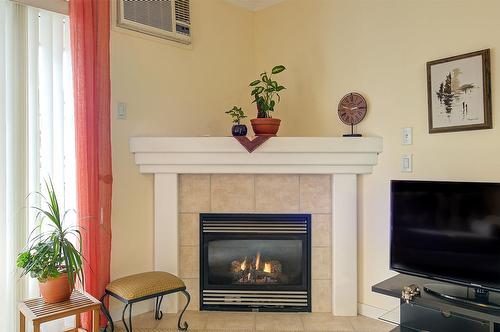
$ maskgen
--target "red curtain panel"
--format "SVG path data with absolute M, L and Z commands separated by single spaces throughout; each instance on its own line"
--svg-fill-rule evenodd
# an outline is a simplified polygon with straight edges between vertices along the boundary
M 85 290 L 93 296 L 99 298 L 104 294 L 105 287 L 110 281 L 111 222 L 112 173 L 110 129 L 110 70 L 109 49 L 110 27 L 110 0 L 70 0 L 70 23 L 74 88 L 77 184 L 77 205 L 78 221 L 81 228 L 83 241 L 82 248 L 86 262 L 84 266 Z M 90 316 L 85 314 L 82 318 L 82 326 L 90 331 Z M 100 320 L 104 326 L 104 319 Z

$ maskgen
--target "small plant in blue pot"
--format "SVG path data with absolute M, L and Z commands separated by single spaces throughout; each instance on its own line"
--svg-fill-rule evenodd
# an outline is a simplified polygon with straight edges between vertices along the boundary
M 233 124 L 232 129 L 232 135 L 235 136 L 245 136 L 247 133 L 247 129 L 246 125 L 240 123 L 242 119 L 247 117 L 244 113 L 241 107 L 234 106 L 231 110 L 224 112 L 230 116 L 231 116 Z

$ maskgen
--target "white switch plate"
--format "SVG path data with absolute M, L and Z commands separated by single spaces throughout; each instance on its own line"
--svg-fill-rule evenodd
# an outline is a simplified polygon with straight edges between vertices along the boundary
M 127 118 L 127 111 L 126 104 L 122 102 L 119 102 L 117 106 L 117 108 L 116 119 L 121 120 L 126 120 Z
M 412 128 L 410 127 L 405 127 L 407 128 L 403 128 L 402 133 L 402 144 L 405 145 L 411 145 L 412 143 Z
M 402 155 L 401 158 L 401 171 L 404 172 L 412 172 L 412 155 L 410 154 L 408 155 Z

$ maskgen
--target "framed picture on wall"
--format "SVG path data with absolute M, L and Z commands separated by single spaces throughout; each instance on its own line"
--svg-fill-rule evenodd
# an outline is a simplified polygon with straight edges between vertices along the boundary
M 437 133 L 484 129 L 492 128 L 491 88 L 490 75 L 490 49 L 483 50 L 433 61 L 427 63 L 428 105 L 429 133 Z

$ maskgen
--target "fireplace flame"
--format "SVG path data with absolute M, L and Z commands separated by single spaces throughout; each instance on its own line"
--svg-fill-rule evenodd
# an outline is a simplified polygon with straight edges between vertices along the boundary
M 261 257 L 260 252 L 257 252 L 256 258 L 255 269 L 258 270 L 259 270 L 260 260 Z
M 247 258 L 245 257 L 244 261 L 241 263 L 241 267 L 240 267 L 242 271 L 245 271 L 247 267 Z
M 246 256 L 243 261 L 240 261 L 239 265 L 240 266 L 236 265 L 236 269 L 243 271 L 245 276 L 248 274 L 247 278 L 251 278 L 251 274 L 249 271 L 255 270 L 256 271 L 261 271 L 269 274 L 274 273 L 273 271 L 274 269 L 272 261 L 267 261 L 261 254 L 258 250 L 254 258 Z
M 278 260 L 274 260 L 266 255 L 262 255 L 260 251 L 255 251 L 248 256 L 240 256 L 239 259 L 233 260 L 230 265 L 230 270 L 233 276 L 233 283 L 244 284 L 250 284 L 261 285 L 279 283 L 281 282 L 281 276 L 283 272 L 282 263 Z

